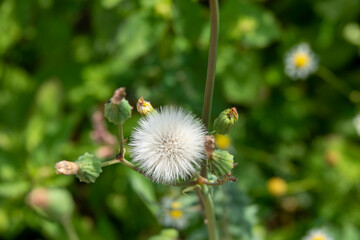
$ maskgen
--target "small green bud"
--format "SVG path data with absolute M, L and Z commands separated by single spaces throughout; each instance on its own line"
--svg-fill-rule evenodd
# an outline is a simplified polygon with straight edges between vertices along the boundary
M 101 160 L 95 157 L 93 154 L 85 153 L 85 154 L 79 157 L 77 161 L 75 161 L 79 168 L 76 174 L 76 175 L 79 179 L 81 182 L 92 183 L 97 179 L 102 171 L 101 164 Z
M 212 155 L 208 162 L 210 170 L 213 174 L 219 177 L 230 175 L 234 166 L 233 155 L 224 150 L 215 150 L 212 154 Z
M 68 191 L 64 189 L 52 188 L 36 188 L 29 193 L 27 197 L 27 201 L 28 205 L 41 215 L 45 216 L 51 220 L 62 222 L 60 221 L 71 219 L 71 216 L 74 210 L 74 203 L 71 195 Z
M 215 119 L 214 124 L 214 131 L 215 129 L 218 134 L 228 134 L 230 130 L 237 121 L 238 119 L 238 115 L 237 111 L 235 107 L 232 107 L 234 108 L 223 110 L 225 111 L 221 112 L 219 116 Z
M 150 102 L 147 101 L 146 102 L 142 96 L 138 101 L 137 104 L 137 110 L 141 115 L 145 116 L 150 113 L 154 111 L 156 112 L 156 111 L 153 107 Z
M 128 101 L 125 98 L 126 95 L 125 88 L 120 88 L 115 91 L 113 96 L 105 105 L 105 117 L 111 122 L 115 124 L 123 124 L 127 119 L 131 117 L 131 112 L 132 108 Z

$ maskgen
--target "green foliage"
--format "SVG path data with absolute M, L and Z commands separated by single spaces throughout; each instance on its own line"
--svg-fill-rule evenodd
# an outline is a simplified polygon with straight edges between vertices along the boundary
M 62 226 L 35 213 L 26 203 L 26 197 L 31 190 L 37 187 L 53 188 L 62 187 L 70 190 L 75 202 L 73 223 L 80 239 L 150 239 L 168 239 L 176 236 L 181 239 L 206 239 L 199 203 L 189 206 L 184 213 L 194 215 L 183 230 L 165 230 L 157 217 L 160 210 L 159 199 L 169 194 L 178 195 L 172 188 L 153 184 L 143 177 L 120 165 L 104 168 L 101 176 L 92 184 L 78 183 L 73 177 L 56 175 L 54 168 L 55 163 L 64 159 L 75 159 L 86 151 L 92 154 L 100 161 L 114 159 L 119 144 L 91 139 L 93 130 L 92 113 L 102 108 L 117 87 L 127 87 L 127 100 L 133 107 L 141 96 L 150 101 L 155 108 L 165 105 L 181 105 L 201 116 L 207 63 L 209 28 L 209 11 L 206 0 L 1 0 L 0 6 L 0 239 L 68 239 Z M 216 211 L 222 239 L 256 239 L 277 240 L 300 239 L 312 228 L 325 227 L 335 239 L 356 240 L 360 233 L 359 183 L 360 179 L 360 139 L 352 121 L 360 109 L 360 85 L 359 78 L 360 34 L 359 25 L 360 9 L 358 0 L 270 1 L 220 0 L 220 33 L 212 121 L 225 109 L 235 106 L 239 109 L 239 119 L 229 134 L 231 143 L 227 150 L 239 165 L 232 170 L 238 181 L 214 190 Z M 293 81 L 284 74 L 284 56 L 289 49 L 301 42 L 307 42 L 319 59 L 320 69 L 304 81 Z M 277 197 L 270 195 L 266 188 L 268 179 L 275 176 L 284 179 L 288 187 L 287 194 Z M 135 114 L 123 124 L 124 136 L 127 141 L 140 116 Z M 104 128 L 115 135 L 118 129 L 105 121 Z M 111 150 L 109 154 L 103 154 L 104 146 Z M 126 159 L 132 160 L 126 150 Z M 191 198 L 194 192 L 186 192 Z

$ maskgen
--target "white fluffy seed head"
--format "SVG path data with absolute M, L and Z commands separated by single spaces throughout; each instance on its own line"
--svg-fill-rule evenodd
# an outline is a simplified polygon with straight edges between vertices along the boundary
M 316 55 L 312 51 L 310 47 L 307 43 L 301 43 L 288 51 L 285 57 L 285 73 L 291 78 L 295 80 L 300 79 L 306 79 L 308 76 L 316 71 L 318 67 L 318 59 Z
M 158 111 L 150 114 L 140 119 L 138 127 L 132 132 L 130 145 L 131 154 L 133 161 L 147 177 L 156 182 L 166 184 L 170 184 L 176 182 L 180 179 L 186 180 L 192 176 L 197 170 L 204 156 L 204 142 L 206 130 L 203 124 L 192 114 L 180 108 L 170 107 L 164 107 Z

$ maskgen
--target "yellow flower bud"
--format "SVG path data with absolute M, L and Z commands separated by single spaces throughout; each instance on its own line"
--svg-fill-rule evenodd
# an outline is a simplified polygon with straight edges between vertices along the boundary
M 145 116 L 150 113 L 154 111 L 156 110 L 152 107 L 152 106 L 150 102 L 147 101 L 146 102 L 142 96 L 138 101 L 137 104 L 137 110 L 141 115 Z

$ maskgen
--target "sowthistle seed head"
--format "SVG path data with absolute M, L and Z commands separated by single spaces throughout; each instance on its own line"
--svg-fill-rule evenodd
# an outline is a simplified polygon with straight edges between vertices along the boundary
M 181 179 L 186 180 L 195 174 L 201 162 L 204 158 L 204 142 L 206 130 L 203 124 L 192 114 L 180 108 L 170 107 L 165 107 L 156 112 L 140 119 L 138 127 L 133 131 L 130 144 L 132 157 L 133 161 L 147 177 L 156 182 L 166 184 L 170 184 L 176 182 Z

